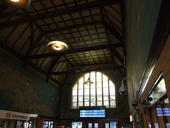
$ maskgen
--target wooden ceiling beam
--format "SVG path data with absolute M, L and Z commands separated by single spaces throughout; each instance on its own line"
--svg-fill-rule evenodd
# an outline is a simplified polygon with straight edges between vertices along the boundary
M 61 32 L 62 31 L 69 30 L 82 27 L 86 27 L 87 26 L 100 24 L 103 22 L 101 21 L 94 21 L 96 22 L 85 23 L 71 26 L 64 27 L 55 29 L 47 30 L 43 32 L 48 34 L 49 33 Z
M 0 29 L 11 26 L 23 24 L 27 22 L 32 22 L 38 20 L 40 20 L 52 17 L 56 17 L 64 14 L 68 14 L 79 11 L 88 9 L 102 6 L 112 4 L 119 4 L 119 0 L 99 0 L 96 2 L 97 1 L 90 2 L 83 4 L 73 6 L 65 8 L 52 11 L 36 15 L 30 16 L 26 16 L 15 20 L 7 21 L 9 22 L 4 22 L 0 24 Z
M 125 68 L 122 66 L 118 66 L 114 67 L 102 68 L 91 69 L 88 69 L 82 72 L 79 73 L 85 73 L 93 71 L 105 71 L 110 70 L 121 69 Z M 66 72 L 51 72 L 50 76 L 51 75 L 60 75 L 67 74 L 78 73 L 73 70 L 70 71 Z
M 72 67 L 84 68 L 89 67 L 95 66 L 94 67 L 98 66 L 102 66 L 106 65 L 110 66 L 108 65 L 112 66 L 110 65 L 114 66 L 112 62 L 107 62 L 103 63 L 99 63 L 91 64 L 87 64 L 75 66 Z
M 119 34 L 117 30 L 108 24 L 107 22 L 103 21 L 102 23 L 105 28 L 117 39 L 121 44 L 122 42 L 122 36 Z
M 51 64 L 47 74 L 47 83 L 49 80 L 51 72 L 58 61 L 60 60 L 61 56 L 60 54 L 59 57 L 58 55 L 54 61 L 53 59 L 53 62 Z
M 110 51 L 113 55 L 114 56 L 120 61 L 121 64 L 122 62 L 122 66 L 124 64 L 124 60 L 123 59 L 114 49 L 110 49 Z
M 49 57 L 61 55 L 68 54 L 76 53 L 90 51 L 99 50 L 104 49 L 115 48 L 122 47 L 122 44 L 120 43 L 116 44 L 114 44 L 102 45 L 89 47 L 76 49 L 70 50 L 68 50 L 64 52 L 58 53 L 57 52 L 42 54 L 32 55 L 27 57 L 26 59 L 33 59 L 38 58 Z

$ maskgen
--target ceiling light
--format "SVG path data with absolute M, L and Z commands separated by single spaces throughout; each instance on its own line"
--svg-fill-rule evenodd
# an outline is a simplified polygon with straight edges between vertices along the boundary
M 50 50 L 57 52 L 62 52 L 67 50 L 68 48 L 67 44 L 61 41 L 52 41 L 48 43 L 47 46 L 48 48 L 49 46 Z
M 87 81 L 84 82 L 84 84 L 90 85 L 94 83 L 94 82 L 90 80 L 90 76 Z
M 28 5 L 29 7 L 29 5 L 31 1 L 32 0 L 3 0 L 7 5 L 12 6 L 19 8 L 26 8 Z

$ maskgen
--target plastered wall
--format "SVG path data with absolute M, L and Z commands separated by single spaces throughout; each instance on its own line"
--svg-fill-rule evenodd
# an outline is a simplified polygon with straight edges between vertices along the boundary
M 23 64 L 16 59 L 9 55 L 4 51 L 0 48 L 0 109 L 5 110 L 9 110 L 13 111 L 29 113 L 43 115 L 41 116 L 58 117 L 60 116 L 61 102 L 61 96 L 62 88 L 51 82 L 46 82 L 46 78 L 42 76 L 28 67 L 23 68 Z

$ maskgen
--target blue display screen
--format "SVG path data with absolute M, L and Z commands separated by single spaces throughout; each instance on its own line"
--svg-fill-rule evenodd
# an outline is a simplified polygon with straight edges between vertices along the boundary
M 80 110 L 80 117 L 105 117 L 105 110 Z
M 159 108 L 156 108 L 157 114 L 157 116 L 170 116 L 170 108 L 161 108 L 163 109 Z

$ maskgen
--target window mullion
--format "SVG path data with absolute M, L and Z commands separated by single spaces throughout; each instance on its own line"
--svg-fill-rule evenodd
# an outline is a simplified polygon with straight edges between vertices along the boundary
M 91 83 L 89 86 L 89 106 L 91 106 Z M 91 79 L 91 74 L 89 72 L 89 76 Z
M 83 74 L 83 108 L 84 106 L 85 99 L 84 101 L 85 96 L 84 98 L 85 85 L 84 86 L 85 78 Z
M 110 89 L 109 78 L 108 81 L 108 93 L 109 105 L 109 109 L 110 107 Z
M 77 82 L 77 110 L 79 106 L 79 104 L 78 106 L 79 100 L 79 82 Z
M 104 97 L 103 92 L 103 74 L 101 74 L 101 78 L 102 90 L 102 106 L 104 106 L 104 100 L 103 95 Z
M 94 71 L 92 75 L 90 71 L 89 74 L 84 75 L 79 79 L 76 81 L 77 87 L 77 92 L 74 89 L 74 93 L 76 92 L 77 94 L 77 99 L 78 100 L 74 101 L 74 104 L 77 102 L 77 105 L 74 105 L 75 106 L 73 107 L 78 109 L 80 105 L 81 106 L 85 106 L 87 104 L 87 106 L 96 106 L 103 105 L 101 106 L 107 105 L 107 107 L 111 108 L 116 106 L 116 99 L 115 92 L 109 90 L 115 90 L 115 86 L 113 82 L 106 76 L 102 73 L 100 72 Z M 84 81 L 86 81 L 86 76 L 91 77 L 92 77 L 93 74 L 93 80 L 95 85 L 87 85 L 90 87 L 86 87 L 88 88 L 87 90 L 85 85 L 84 86 Z M 96 98 L 95 99 L 95 100 L 93 99 L 91 102 L 91 98 Z M 99 82 L 100 86 L 99 88 L 98 84 Z M 72 92 L 73 92 L 74 87 L 73 89 L 72 87 Z M 94 102 L 96 104 L 91 104 Z M 86 94 L 85 91 L 88 91 Z M 72 98 L 73 98 L 73 94 L 72 93 Z M 87 102 L 86 101 L 86 96 L 87 98 Z M 73 100 L 72 99 L 72 103 L 73 105 Z M 80 80 L 81 79 L 81 82 Z
M 97 105 L 97 82 L 96 84 L 97 80 L 96 79 L 97 79 L 96 75 L 97 73 L 95 71 L 95 82 L 94 81 L 95 85 L 95 92 L 96 90 L 95 96 L 96 94 L 96 100 L 95 98 L 96 102 L 95 100 L 96 103 L 96 107 Z

